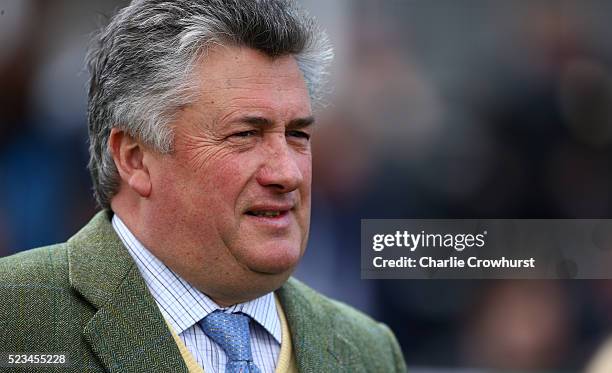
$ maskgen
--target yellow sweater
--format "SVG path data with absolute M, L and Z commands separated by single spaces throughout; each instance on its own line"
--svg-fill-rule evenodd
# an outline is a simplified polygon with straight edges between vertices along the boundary
M 290 331 L 284 312 L 278 300 L 275 295 L 277 309 L 281 323 L 282 337 L 281 347 L 276 367 L 275 373 L 298 373 L 296 362 L 293 352 Z M 203 369 L 196 361 L 194 357 L 171 326 L 166 322 L 167 325 L 178 347 L 182 357 L 188 369 L 189 373 L 204 373 Z

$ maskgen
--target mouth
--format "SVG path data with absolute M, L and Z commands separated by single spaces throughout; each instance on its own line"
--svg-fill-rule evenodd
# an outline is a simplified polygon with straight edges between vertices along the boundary
M 282 228 L 286 228 L 292 225 L 293 221 L 292 214 L 295 206 L 292 204 L 262 204 L 264 203 L 255 205 L 249 207 L 244 213 L 251 221 L 260 226 L 264 227 L 277 229 Z
M 278 217 L 284 214 L 288 211 L 274 210 L 255 210 L 253 211 L 247 211 L 246 214 L 251 216 L 260 217 L 273 218 Z

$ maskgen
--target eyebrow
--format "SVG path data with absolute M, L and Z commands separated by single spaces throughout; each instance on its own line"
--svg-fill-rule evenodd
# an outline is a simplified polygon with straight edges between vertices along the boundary
M 266 118 L 258 116 L 245 116 L 238 121 L 246 123 L 256 126 L 261 127 L 269 127 L 273 125 L 272 121 Z M 309 117 L 297 118 L 292 120 L 288 123 L 287 127 L 293 129 L 299 129 L 307 127 L 315 123 L 315 119 L 314 116 L 307 116 Z

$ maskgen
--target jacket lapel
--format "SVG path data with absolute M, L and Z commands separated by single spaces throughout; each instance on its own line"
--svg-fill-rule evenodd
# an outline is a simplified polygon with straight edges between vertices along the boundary
M 131 257 L 114 231 L 110 222 L 113 213 L 103 210 L 95 216 L 90 223 L 68 241 L 69 273 L 71 286 L 85 298 L 95 308 L 95 313 L 83 329 L 83 335 L 93 351 L 109 372 L 165 371 L 187 372 L 187 368 L 158 308 Z
M 333 372 L 348 371 L 354 372 L 360 371 L 358 362 L 359 352 L 350 342 L 337 332 L 338 328 L 335 322 L 335 315 L 331 315 L 321 302 L 318 302 L 314 296 L 308 296 L 312 291 L 291 277 L 277 292 L 291 331 L 292 341 L 299 371 L 304 372 L 335 371 Z

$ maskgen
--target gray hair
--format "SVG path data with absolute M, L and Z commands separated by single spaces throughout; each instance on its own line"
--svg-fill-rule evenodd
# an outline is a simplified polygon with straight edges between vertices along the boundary
M 194 101 L 195 96 L 193 70 L 199 58 L 212 45 L 232 45 L 252 48 L 273 57 L 293 55 L 305 79 L 313 105 L 319 105 L 323 96 L 327 68 L 333 56 L 328 38 L 311 17 L 290 0 L 134 0 L 131 4 L 118 12 L 97 36 L 87 58 L 90 75 L 88 111 L 90 150 L 89 167 L 93 182 L 95 199 L 102 208 L 110 208 L 110 200 L 116 193 L 121 180 L 107 144 L 112 127 L 117 127 L 158 152 L 168 153 L 173 150 L 173 134 L 169 124 L 178 109 Z

